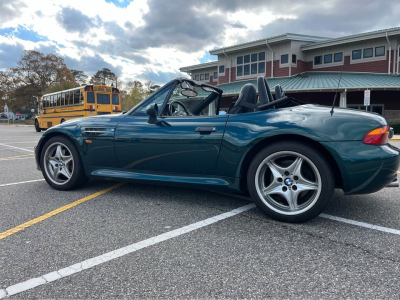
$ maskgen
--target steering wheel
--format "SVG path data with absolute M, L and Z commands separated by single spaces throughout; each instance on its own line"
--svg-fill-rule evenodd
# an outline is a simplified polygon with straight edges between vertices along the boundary
M 190 114 L 189 110 L 186 107 L 183 103 L 177 100 L 175 100 L 170 103 L 169 104 L 169 114 L 172 116 L 189 116 Z M 174 104 L 181 106 L 183 109 L 183 111 L 178 111 L 176 108 L 175 110 Z M 174 108 L 174 112 L 173 110 Z

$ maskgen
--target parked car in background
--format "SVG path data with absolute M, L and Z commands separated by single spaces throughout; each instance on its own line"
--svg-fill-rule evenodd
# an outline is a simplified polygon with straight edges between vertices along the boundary
M 260 209 L 270 217 L 287 222 L 302 222 L 318 216 L 328 204 L 336 187 L 348 194 L 367 194 L 379 191 L 396 178 L 400 162 L 400 150 L 388 143 L 391 132 L 385 119 L 377 114 L 356 110 L 304 104 L 285 95 L 278 85 L 275 90 L 276 100 L 272 97 L 268 84 L 262 76 L 257 79 L 258 95 L 255 86 L 248 84 L 244 85 L 238 99 L 224 116 L 219 114 L 222 89 L 185 78 L 174 79 L 126 113 L 75 119 L 51 128 L 44 133 L 35 150 L 37 165 L 49 185 L 58 190 L 69 190 L 82 186 L 90 177 L 153 184 L 162 184 L 180 187 L 193 187 L 245 193 L 249 194 Z

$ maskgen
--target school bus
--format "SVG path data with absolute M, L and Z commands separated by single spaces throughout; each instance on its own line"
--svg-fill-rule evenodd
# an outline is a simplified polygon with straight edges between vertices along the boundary
M 108 86 L 100 85 L 88 85 L 48 94 L 42 96 L 39 102 L 39 114 L 35 121 L 35 128 L 37 132 L 44 130 L 68 120 L 76 118 L 107 114 L 120 113 L 121 109 L 119 93 L 119 89 Z

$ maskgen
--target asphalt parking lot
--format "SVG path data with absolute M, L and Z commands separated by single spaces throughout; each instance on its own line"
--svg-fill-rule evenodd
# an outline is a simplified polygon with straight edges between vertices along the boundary
M 337 190 L 323 216 L 303 224 L 285 224 L 267 218 L 245 198 L 205 191 L 134 184 L 117 185 L 110 181 L 91 181 L 82 189 L 66 192 L 56 191 L 50 187 L 36 169 L 32 151 L 41 135 L 31 127 L 18 127 L 0 126 L 0 298 L 134 298 L 267 298 L 400 298 L 400 204 L 399 188 L 386 188 L 376 194 L 356 196 L 345 196 Z

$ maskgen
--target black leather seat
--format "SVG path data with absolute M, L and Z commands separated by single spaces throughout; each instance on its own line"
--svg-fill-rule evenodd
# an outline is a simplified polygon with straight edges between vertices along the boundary
M 255 111 L 257 98 L 256 93 L 256 88 L 251 84 L 245 84 L 242 88 L 240 92 L 239 97 L 235 103 L 234 106 L 229 109 L 228 113 L 231 114 L 235 114 L 251 112 Z
M 265 78 L 261 76 L 260 75 L 257 79 L 257 83 L 259 95 L 259 99 L 260 105 L 267 104 L 273 101 L 274 101 L 270 90 L 267 82 Z

